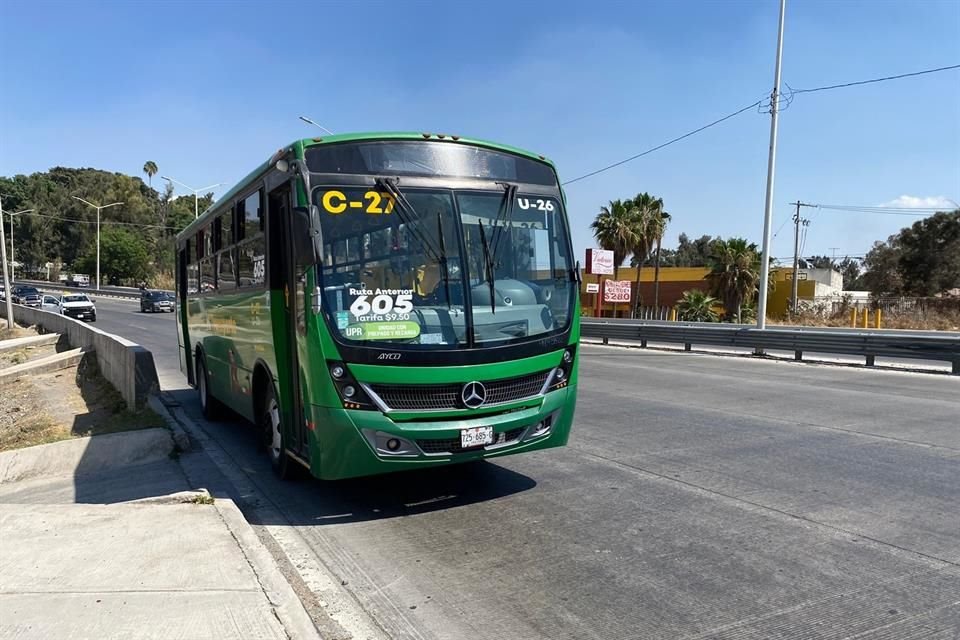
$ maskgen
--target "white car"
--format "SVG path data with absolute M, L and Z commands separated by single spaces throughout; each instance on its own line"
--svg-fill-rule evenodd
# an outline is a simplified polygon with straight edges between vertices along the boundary
M 71 293 L 62 295 L 58 301 L 58 309 L 61 314 L 65 316 L 82 320 L 96 321 L 96 308 L 93 301 L 87 295 Z

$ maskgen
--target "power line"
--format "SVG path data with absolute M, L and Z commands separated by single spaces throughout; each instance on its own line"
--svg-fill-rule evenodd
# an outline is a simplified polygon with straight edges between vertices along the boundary
M 732 118 L 744 112 L 754 108 L 760 108 L 770 100 L 759 100 L 751 104 L 714 121 L 666 142 L 617 162 L 561 183 L 565 186 L 593 176 L 632 161 L 678 142 Z M 792 89 L 787 85 L 789 90 L 776 98 L 785 100 L 785 109 L 791 103 L 795 94 L 816 92 L 899 79 L 951 70 L 960 68 L 960 64 L 908 73 L 846 83 L 805 89 Z
M 889 215 L 908 216 L 921 217 L 944 211 L 944 208 L 897 208 L 875 207 L 865 207 L 816 204 L 818 205 L 812 205 L 819 209 L 850 213 L 859 213 Z
M 757 101 L 751 104 L 712 122 L 668 141 L 625 159 L 614 163 L 602 168 L 580 176 L 562 183 L 565 186 L 584 179 L 598 174 L 649 154 L 673 144 L 732 118 L 744 112 L 759 106 L 762 101 Z
M 791 94 L 809 93 L 849 87 L 887 81 L 928 74 L 951 70 L 960 68 L 960 64 L 947 66 L 908 73 L 865 80 L 805 89 L 791 89 Z
M 102 220 L 100 225 L 117 225 L 156 229 L 179 230 L 179 227 L 127 222 L 106 220 Z M 86 220 L 49 215 L 33 212 L 20 215 L 27 215 L 67 222 L 73 222 L 83 224 L 96 224 L 96 221 Z

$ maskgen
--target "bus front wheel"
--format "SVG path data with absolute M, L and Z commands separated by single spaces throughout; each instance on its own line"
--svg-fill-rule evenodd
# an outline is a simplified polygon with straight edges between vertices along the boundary
M 270 460 L 272 468 L 276 475 L 282 479 L 288 480 L 293 478 L 293 471 L 289 457 L 286 453 L 281 413 L 274 387 L 270 384 L 266 390 L 260 422 L 262 441 Z
M 222 415 L 222 406 L 219 401 L 210 394 L 209 379 L 208 372 L 205 365 L 205 360 L 201 357 L 197 357 L 197 385 L 202 412 L 204 417 L 208 420 L 216 420 Z

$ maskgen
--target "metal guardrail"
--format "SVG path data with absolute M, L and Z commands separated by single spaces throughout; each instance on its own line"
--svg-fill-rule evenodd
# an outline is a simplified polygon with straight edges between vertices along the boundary
M 132 287 L 115 287 L 109 286 L 98 289 L 87 287 L 83 287 L 67 286 L 57 282 L 22 280 L 18 280 L 15 284 L 23 284 L 32 286 L 42 291 L 66 291 L 82 293 L 92 296 L 125 298 L 130 299 L 140 299 L 140 290 Z M 169 291 L 151 288 L 150 291 L 163 291 L 172 295 L 174 291 Z
M 688 351 L 695 345 L 748 348 L 759 354 L 766 350 L 793 351 L 796 360 L 802 360 L 804 352 L 862 356 L 868 366 L 873 366 L 877 357 L 886 357 L 951 362 L 953 374 L 960 374 L 960 333 L 863 330 L 831 328 L 779 327 L 760 330 L 751 325 L 643 321 L 581 318 L 581 337 L 602 339 L 605 344 L 610 340 L 639 341 L 644 348 L 648 342 L 675 344 L 683 344 Z

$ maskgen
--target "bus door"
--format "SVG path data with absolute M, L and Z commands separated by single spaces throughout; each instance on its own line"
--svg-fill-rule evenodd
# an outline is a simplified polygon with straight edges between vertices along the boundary
M 177 297 L 175 311 L 178 315 L 178 341 L 180 368 L 186 374 L 189 385 L 195 383 L 188 327 L 187 300 L 188 287 L 187 276 L 189 253 L 189 242 L 183 247 L 178 248 L 176 256 L 176 289 Z
M 291 226 L 291 181 L 269 192 L 268 199 L 270 232 L 269 263 L 270 289 L 282 292 L 283 312 L 279 321 L 274 323 L 273 331 L 278 370 L 276 374 L 281 384 L 281 388 L 290 390 L 290 398 L 281 398 L 285 410 L 284 420 L 286 449 L 309 461 L 309 453 L 300 375 L 299 356 L 301 343 L 305 342 L 304 315 L 304 269 L 295 264 Z

